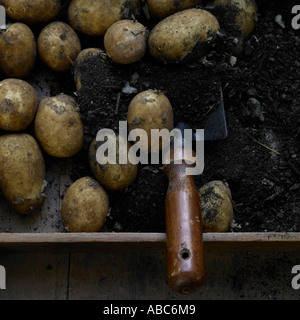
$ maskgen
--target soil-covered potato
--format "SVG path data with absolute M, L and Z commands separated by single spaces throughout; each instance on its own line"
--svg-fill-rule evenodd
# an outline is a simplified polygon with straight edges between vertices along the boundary
M 51 20 L 56 17 L 60 10 L 61 4 L 60 0 L 4 0 L 0 3 L 5 7 L 7 14 L 11 19 L 28 24 L 37 23 L 47 22 Z
M 109 135 L 106 141 L 97 141 L 96 138 L 92 141 L 89 151 L 89 161 L 92 172 L 95 177 L 106 189 L 114 191 L 121 190 L 132 184 L 136 177 L 138 172 L 138 165 L 131 163 L 128 155 L 131 145 L 124 137 L 117 135 Z M 115 153 L 113 154 L 107 153 L 107 155 L 101 152 L 97 153 L 100 147 L 103 146 L 102 148 L 109 148 L 114 145 L 114 140 L 116 144 Z M 104 158 L 108 158 L 107 163 L 103 163 Z M 121 157 L 126 160 L 121 163 L 120 162 Z
M 28 214 L 35 211 L 41 207 L 46 197 L 45 190 L 47 184 L 45 180 L 45 166 L 43 156 L 39 146 L 35 139 L 30 135 L 21 133 L 23 134 L 9 134 L 0 136 L 0 187 L 4 195 L 13 209 L 21 214 Z
M 80 40 L 78 36 L 74 30 L 66 23 L 58 21 L 56 21 L 49 24 L 43 28 L 38 37 L 37 43 L 38 47 L 38 51 L 41 59 L 47 66 L 56 71 L 64 71 L 69 69 L 73 64 L 81 50 L 81 45 Z
M 181 1 L 175 0 L 147 0 L 147 4 L 151 15 L 157 18 L 164 18 L 179 11 L 186 9 L 192 8 L 196 6 L 201 4 L 201 0 L 185 0 Z
M 96 180 L 90 177 L 82 177 L 73 183 L 66 192 L 62 202 L 61 215 L 65 228 L 70 232 L 97 232 L 101 230 L 105 222 L 105 220 L 109 210 L 109 199 L 107 194 L 103 188 L 99 184 Z
M 6 79 L 0 82 L 0 128 L 7 131 L 21 131 L 27 128 L 33 121 L 37 111 L 39 102 L 37 94 L 34 88 L 27 82 L 23 80 L 10 78 L 11 79 Z
M 230 22 L 237 25 L 241 29 L 242 38 L 247 38 L 252 32 L 255 26 L 257 18 L 257 6 L 254 0 L 214 0 L 214 5 L 217 7 L 221 7 L 225 9 L 224 14 L 224 19 L 231 20 Z
M 82 149 L 83 145 L 84 136 L 82 119 L 75 99 L 68 95 L 60 94 L 56 96 L 44 98 L 40 103 L 34 123 L 34 129 L 36 137 L 44 151 L 50 155 L 56 157 L 72 157 Z
M 159 146 L 155 147 L 154 143 L 151 140 L 151 133 L 152 129 L 166 129 L 170 131 L 173 129 L 173 112 L 171 104 L 169 100 L 163 92 L 154 90 L 147 90 L 142 92 L 141 92 L 134 97 L 131 102 L 128 109 L 127 119 L 128 125 L 130 131 L 136 129 L 143 129 L 147 134 L 148 138 L 147 142 L 145 139 L 140 141 L 139 142 L 141 149 L 145 151 L 157 151 L 161 150 L 162 146 L 162 142 L 160 140 Z
M 115 0 L 111 1 L 105 0 L 72 0 L 72 1 L 68 9 L 68 17 L 70 25 L 76 30 L 91 36 L 103 36 L 109 27 L 116 22 L 123 19 L 129 19 L 133 15 L 138 16 L 140 12 L 140 0 Z
M 151 55 L 157 59 L 165 63 L 175 63 L 192 61 L 204 55 L 210 49 L 216 34 L 220 27 L 218 21 L 214 15 L 207 11 L 201 9 L 193 8 L 181 11 L 169 16 L 158 23 L 152 30 L 149 36 L 148 44 Z
M 115 63 L 122 64 L 130 64 L 138 61 L 144 57 L 146 50 L 147 34 L 147 30 L 145 26 L 138 22 L 131 20 L 125 19 L 115 23 L 109 28 L 105 34 L 104 39 L 104 43 L 105 49 L 108 55 Z
M 0 33 L 0 68 L 3 73 L 8 76 L 14 78 L 23 78 L 28 75 L 31 71 L 34 65 L 36 60 L 37 48 L 36 41 L 34 35 L 29 27 L 23 23 L 16 22 L 10 25 L 7 30 Z
M 231 192 L 229 188 L 226 184 L 221 181 L 216 180 L 208 183 L 203 186 L 199 190 L 200 202 L 201 206 L 202 216 L 203 232 L 226 232 L 230 229 L 230 224 L 233 218 L 233 208 L 231 196 Z

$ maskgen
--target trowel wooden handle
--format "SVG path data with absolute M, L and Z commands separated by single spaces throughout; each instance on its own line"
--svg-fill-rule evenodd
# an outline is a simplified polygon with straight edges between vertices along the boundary
M 182 164 L 177 164 L 171 163 L 164 167 L 169 180 L 169 185 L 166 197 L 165 207 L 166 223 L 167 266 L 167 276 L 170 287 L 179 293 L 186 294 L 192 293 L 198 290 L 203 284 L 205 272 L 204 267 L 202 231 L 202 222 L 199 195 L 194 180 L 194 176 L 186 176 L 186 169 L 187 165 L 183 160 Z

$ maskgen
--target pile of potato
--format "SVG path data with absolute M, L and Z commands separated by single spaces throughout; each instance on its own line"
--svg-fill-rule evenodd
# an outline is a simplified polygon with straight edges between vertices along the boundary
M 14 210 L 22 214 L 28 214 L 41 208 L 47 194 L 47 187 L 44 157 L 44 152 L 53 157 L 65 158 L 73 156 L 83 149 L 84 131 L 79 107 L 75 98 L 62 93 L 56 96 L 47 96 L 39 101 L 36 90 L 26 79 L 31 73 L 38 58 L 48 67 L 55 72 L 70 71 L 70 81 L 75 81 L 77 91 L 81 90 L 80 63 L 95 56 L 107 63 L 127 65 L 135 63 L 144 58 L 147 52 L 155 59 L 165 64 L 184 63 L 196 60 L 211 50 L 221 29 L 219 21 L 209 10 L 199 8 L 203 1 L 195 0 L 174 1 L 170 0 L 114 0 L 72 0 L 71 3 L 58 0 L 4 0 L 0 3 L 5 7 L 8 20 L 12 22 L 0 34 L 0 69 L 3 79 L 0 83 L 0 188 Z M 101 230 L 109 210 L 109 202 L 108 191 L 122 190 L 132 183 L 137 175 L 137 164 L 99 164 L 96 158 L 96 152 L 100 145 L 94 138 L 89 151 L 89 159 L 93 177 L 83 177 L 74 183 L 67 191 L 63 200 L 61 213 L 65 228 L 71 232 L 95 232 Z M 158 92 L 153 89 L 137 94 L 128 108 L 128 124 L 130 128 L 152 129 L 173 128 L 173 111 L 168 99 L 162 92 Z M 214 4 L 237 12 L 234 23 L 240 27 L 241 39 L 245 39 L 253 30 L 257 13 L 254 0 L 215 0 Z M 228 221 L 232 218 L 231 203 L 229 193 L 214 189 L 226 202 L 228 217 L 221 231 L 226 231 L 229 227 Z M 99 37 L 99 48 L 82 48 L 80 38 L 84 36 L 91 37 Z M 67 21 L 61 21 L 60 13 L 67 3 Z M 150 30 L 141 21 L 155 21 L 154 27 Z M 39 35 L 35 37 L 32 29 L 35 25 L 41 27 Z M 30 135 L 26 130 L 32 124 L 34 128 L 34 134 Z M 121 152 L 128 152 L 130 145 L 125 139 L 126 148 Z M 150 151 L 151 141 L 143 148 Z

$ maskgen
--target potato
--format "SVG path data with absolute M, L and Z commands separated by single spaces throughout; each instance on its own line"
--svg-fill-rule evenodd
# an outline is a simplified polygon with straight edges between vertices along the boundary
M 111 135 L 107 137 L 107 141 L 96 141 L 96 137 L 92 142 L 90 146 L 89 153 L 89 161 L 92 172 L 95 177 L 106 189 L 114 191 L 121 190 L 132 184 L 135 179 L 137 175 L 138 169 L 138 165 L 130 163 L 128 156 L 128 152 L 131 146 L 131 144 L 124 137 L 117 135 Z M 111 148 L 114 137 L 116 137 L 116 154 L 114 154 L 116 157 L 116 161 L 115 163 L 108 152 L 107 157 L 110 157 L 105 165 L 100 163 L 106 155 L 104 154 L 101 158 L 101 153 L 97 156 L 97 151 L 102 144 L 106 143 Z M 118 162 L 122 154 L 125 159 L 127 163 L 121 164 Z M 123 147 L 119 148 L 119 143 Z
M 247 38 L 252 32 L 254 28 L 257 17 L 257 8 L 256 4 L 254 0 L 214 0 L 214 6 L 218 7 L 222 6 L 225 10 L 226 15 L 226 19 L 233 19 L 232 23 L 240 27 L 243 38 Z
M 63 71 L 68 70 L 76 59 L 81 50 L 81 45 L 80 40 L 78 36 L 74 30 L 67 24 L 59 21 L 56 21 L 49 24 L 43 28 L 39 35 L 37 43 L 38 47 L 38 51 L 41 59 L 47 66 L 56 71 Z
M 202 215 L 203 232 L 226 232 L 230 229 L 230 224 L 233 218 L 233 209 L 231 197 L 231 192 L 228 186 L 221 181 L 216 180 L 208 183 L 201 187 L 199 191 L 200 200 Z
M 162 149 L 162 144 L 160 140 L 159 146 L 155 147 L 151 140 L 151 129 L 157 129 L 159 130 L 164 129 L 168 129 L 170 132 L 173 128 L 173 112 L 171 104 L 169 100 L 163 92 L 154 90 L 146 90 L 136 95 L 132 100 L 129 106 L 128 111 L 127 118 L 128 126 L 130 131 L 136 129 L 144 129 L 148 136 L 148 141 L 144 140 L 139 141 L 142 150 L 147 151 L 158 151 Z
M 109 210 L 109 199 L 107 194 L 97 181 L 90 177 L 82 177 L 73 183 L 66 192 L 63 199 L 60 213 L 65 227 L 70 232 L 96 232 L 100 231 L 104 224 Z
M 34 129 L 36 137 L 44 151 L 50 155 L 56 157 L 72 157 L 82 149 L 84 138 L 83 125 L 78 106 L 74 98 L 70 96 L 62 94 L 52 97 L 47 97 L 42 100 L 39 106 L 34 123 Z
M 24 133 L 18 134 L 9 134 L 0 136 L 0 187 L 4 195 L 13 209 L 20 214 L 29 214 L 39 209 L 44 202 L 46 196 L 45 189 L 47 184 L 45 180 L 45 166 L 42 153 L 35 139 L 31 136 Z
M 203 56 L 210 49 L 216 33 L 219 29 L 219 24 L 217 19 L 208 11 L 200 9 L 193 8 L 181 11 L 169 16 L 158 23 L 151 31 L 148 42 L 149 51 L 153 57 L 165 63 L 171 63 L 188 62 Z
M 74 69 L 74 79 L 77 91 L 80 91 L 82 87 L 81 78 L 81 74 L 80 69 L 85 62 L 94 57 L 98 57 L 99 59 L 104 60 L 106 59 L 106 54 L 101 49 L 97 48 L 86 48 L 79 53 L 75 62 Z
M 161 19 L 182 10 L 194 7 L 197 5 L 201 4 L 201 0 L 185 0 L 181 1 L 175 0 L 147 0 L 147 4 L 149 9 L 150 14 L 155 17 Z
M 39 102 L 37 94 L 34 88 L 30 84 L 23 80 L 19 79 L 6 79 L 0 82 L 0 128 L 7 131 L 21 131 L 27 128 L 33 121 L 37 111 Z
M 0 36 L 0 68 L 4 74 L 10 77 L 17 78 L 23 78 L 28 75 L 31 71 L 35 63 L 36 59 L 37 50 L 36 41 L 34 36 L 30 28 L 26 25 L 22 23 L 12 23 Z
M 5 7 L 7 15 L 12 19 L 21 22 L 28 24 L 36 23 L 47 22 L 51 20 L 56 17 L 60 10 L 61 6 L 60 0 L 2 0 L 1 4 Z
M 70 25 L 76 30 L 91 36 L 103 36 L 109 27 L 116 22 L 123 19 L 129 19 L 132 15 L 137 16 L 140 12 L 140 0 L 115 0 L 111 1 L 105 0 L 72 0 L 72 1 L 68 9 L 68 17 Z
M 136 62 L 143 58 L 146 52 L 147 30 L 142 24 L 136 21 L 130 20 L 125 19 L 117 22 L 112 25 L 107 31 L 104 37 L 104 43 L 105 49 L 108 55 L 114 63 L 123 64 L 131 64 Z

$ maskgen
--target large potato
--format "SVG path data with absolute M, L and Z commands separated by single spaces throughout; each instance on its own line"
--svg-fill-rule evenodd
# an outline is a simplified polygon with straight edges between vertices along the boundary
M 21 214 L 28 214 L 35 211 L 41 207 L 46 197 L 45 190 L 47 184 L 45 180 L 45 166 L 42 153 L 35 139 L 31 136 L 27 134 L 9 134 L 0 136 L 0 187 L 4 195 L 14 210 Z
M 147 4 L 151 15 L 157 18 L 164 18 L 179 11 L 190 8 L 194 7 L 197 5 L 201 4 L 201 0 L 184 0 L 180 1 L 176 0 L 147 0 Z
M 199 192 L 202 215 L 203 232 L 226 232 L 230 229 L 230 224 L 233 218 L 233 208 L 231 196 L 231 192 L 228 186 L 221 181 L 215 180 L 217 181 L 212 181 L 206 184 L 200 188 Z
M 169 16 L 158 23 L 151 31 L 148 42 L 150 52 L 152 56 L 165 63 L 172 63 L 187 62 L 200 57 L 206 53 L 210 48 L 216 33 L 219 29 L 219 24 L 216 18 L 208 11 L 200 9 L 193 8 L 181 11 Z
M 0 128 L 4 130 L 11 131 L 20 131 L 26 129 L 33 121 L 37 111 L 39 102 L 37 94 L 34 88 L 30 84 L 23 80 L 19 79 L 6 79 L 0 82 Z
M 68 10 L 68 16 L 70 25 L 76 30 L 91 36 L 102 36 L 113 23 L 123 19 L 129 19 L 132 15 L 137 16 L 140 12 L 140 0 L 96 0 L 98 1 L 90 0 L 72 0 Z
M 254 0 L 214 0 L 214 5 L 217 7 L 223 7 L 225 10 L 225 14 L 224 18 L 228 20 L 233 24 L 235 24 L 241 29 L 242 37 L 247 38 L 252 32 L 255 26 L 256 21 L 257 17 L 257 8 L 256 4 Z
M 62 202 L 61 215 L 65 228 L 70 232 L 96 232 L 100 231 L 104 224 L 109 210 L 109 199 L 107 194 L 97 181 L 89 177 L 83 177 L 73 183 L 66 192 Z
M 35 63 L 37 51 L 36 42 L 35 38 L 30 28 L 26 25 L 22 23 L 12 23 L 7 29 L 7 30 L 0 34 L 0 68 L 4 74 L 10 77 L 17 78 L 22 78 L 28 75 L 31 71 Z
M 138 61 L 143 58 L 146 52 L 147 30 L 142 24 L 136 21 L 126 19 L 117 22 L 112 25 L 105 34 L 104 39 L 104 43 L 105 49 L 108 55 L 115 63 L 124 64 L 129 64 L 134 63 Z
M 5 7 L 7 15 L 12 19 L 16 21 L 23 22 L 28 24 L 35 23 L 47 22 L 56 17 L 60 10 L 61 6 L 60 0 L 2 0 L 1 4 Z
M 34 123 L 35 134 L 43 150 L 50 155 L 56 157 L 70 157 L 82 150 L 84 137 L 83 126 L 78 106 L 74 98 L 70 96 L 62 94 L 60 94 L 54 97 L 47 97 L 42 100 L 39 106 Z
M 63 71 L 68 70 L 76 59 L 81 50 L 81 45 L 80 40 L 78 36 L 74 30 L 67 24 L 59 21 L 56 21 L 49 24 L 43 28 L 39 35 L 37 43 L 38 47 L 38 51 L 41 59 L 47 66 L 56 71 Z
M 92 172 L 96 179 L 107 189 L 112 191 L 121 190 L 132 184 L 135 179 L 137 175 L 138 169 L 138 165 L 130 163 L 128 155 L 131 145 L 125 138 L 118 135 L 111 135 L 107 137 L 107 142 L 101 141 L 96 141 L 96 137 L 92 142 L 90 146 L 89 155 L 89 161 Z M 107 157 L 109 158 L 106 164 L 102 164 L 105 154 L 97 154 L 99 147 L 105 143 L 107 143 L 107 148 L 110 148 L 114 142 L 112 141 L 115 137 L 116 147 L 115 151 L 117 152 L 112 155 L 117 159 L 111 159 L 108 151 Z M 126 159 L 126 164 L 119 164 L 121 155 Z M 122 145 L 119 149 L 119 144 Z
M 147 134 L 148 140 L 143 140 L 139 141 L 142 150 L 147 151 L 158 151 L 162 149 L 162 144 L 160 140 L 159 146 L 155 146 L 151 138 L 151 133 L 152 129 L 166 129 L 170 131 L 173 129 L 173 112 L 171 104 L 169 100 L 164 93 L 159 91 L 153 90 L 146 90 L 136 95 L 132 100 L 129 106 L 128 111 L 127 118 L 128 126 L 130 131 L 136 129 L 143 129 Z

